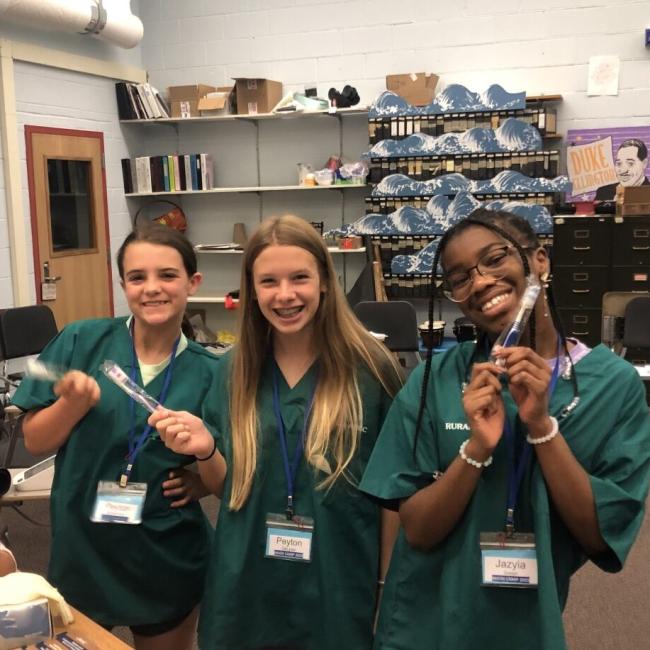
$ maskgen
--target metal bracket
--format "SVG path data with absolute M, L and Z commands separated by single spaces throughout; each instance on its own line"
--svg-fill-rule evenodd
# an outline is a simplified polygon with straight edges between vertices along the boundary
M 106 25 L 107 19 L 107 12 L 103 5 L 103 0 L 91 0 L 94 4 L 91 8 L 91 19 L 84 29 L 84 31 L 79 34 L 98 34 L 103 30 Z

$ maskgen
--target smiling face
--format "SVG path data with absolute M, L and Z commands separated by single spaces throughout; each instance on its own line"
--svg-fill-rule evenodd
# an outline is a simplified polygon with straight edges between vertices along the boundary
M 636 146 L 632 145 L 619 148 L 617 153 L 615 163 L 616 172 L 621 185 L 626 186 L 637 186 L 643 184 L 645 177 L 645 170 L 649 159 L 639 160 L 639 152 Z
M 264 248 L 254 261 L 252 268 L 254 293 L 261 312 L 277 336 L 289 337 L 312 334 L 313 322 L 319 307 L 324 288 L 321 279 L 316 258 L 308 251 L 298 246 L 273 244 Z
M 500 263 L 499 272 L 500 278 L 496 279 L 488 274 L 481 275 L 475 269 L 471 271 L 471 285 L 467 297 L 458 304 L 462 312 L 484 331 L 496 335 L 513 320 L 517 312 L 520 300 L 526 287 L 524 268 L 517 250 L 511 246 L 507 255 Z M 480 260 L 490 259 L 490 255 L 503 250 L 505 245 L 510 244 L 497 234 L 484 227 L 477 226 L 467 228 L 448 242 L 441 259 L 442 267 L 446 276 L 471 269 L 477 265 Z M 543 248 L 527 253 L 531 271 L 538 276 L 548 270 L 548 258 Z
M 195 293 L 201 281 L 201 275 L 197 273 L 190 277 L 185 269 L 181 255 L 175 248 L 143 241 L 137 241 L 129 244 L 124 252 L 123 265 L 123 279 L 122 284 L 129 308 L 138 322 L 150 327 L 180 324 L 189 297 Z

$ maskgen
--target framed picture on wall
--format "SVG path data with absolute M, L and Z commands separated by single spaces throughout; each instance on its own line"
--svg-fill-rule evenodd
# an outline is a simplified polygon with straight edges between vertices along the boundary
M 567 130 L 567 172 L 573 186 L 572 193 L 566 197 L 568 202 L 587 201 L 603 201 L 614 200 L 618 186 L 630 186 L 649 185 L 648 172 L 648 149 L 650 145 L 650 125 L 636 127 L 614 127 L 598 129 L 585 129 Z

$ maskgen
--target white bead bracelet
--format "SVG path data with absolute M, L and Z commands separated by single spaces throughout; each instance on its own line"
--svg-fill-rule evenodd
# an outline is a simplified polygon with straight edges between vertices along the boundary
M 493 457 L 491 456 L 483 462 L 478 461 L 469 457 L 465 452 L 466 447 L 469 442 L 469 438 L 460 445 L 459 454 L 463 460 L 472 466 L 480 469 L 481 468 L 487 467 L 492 463 Z
M 557 435 L 559 431 L 559 427 L 557 419 L 553 416 L 549 416 L 552 423 L 552 428 L 550 432 L 544 436 L 535 438 L 531 437 L 529 433 L 526 438 L 526 439 L 529 444 L 536 445 L 542 444 L 550 441 Z

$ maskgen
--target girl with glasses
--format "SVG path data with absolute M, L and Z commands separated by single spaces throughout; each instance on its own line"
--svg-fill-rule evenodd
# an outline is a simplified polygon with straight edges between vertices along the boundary
M 478 342 L 464 342 L 444 354 L 431 357 L 414 372 L 392 405 L 360 487 L 399 513 L 402 528 L 393 553 L 380 614 L 375 649 L 465 650 L 510 647 L 520 650 L 559 650 L 566 648 L 562 620 L 571 575 L 589 559 L 608 572 L 620 570 L 642 523 L 650 468 L 650 422 L 642 383 L 633 367 L 601 345 L 591 350 L 578 340 L 566 339 L 548 287 L 541 291 L 521 340 L 517 346 L 494 350 L 491 345 L 518 313 L 522 296 L 532 281 L 547 284 L 550 260 L 526 221 L 512 214 L 479 209 L 447 232 L 440 242 L 433 268 L 442 263 L 442 290 L 481 331 Z M 432 297 L 429 318 L 434 318 Z

